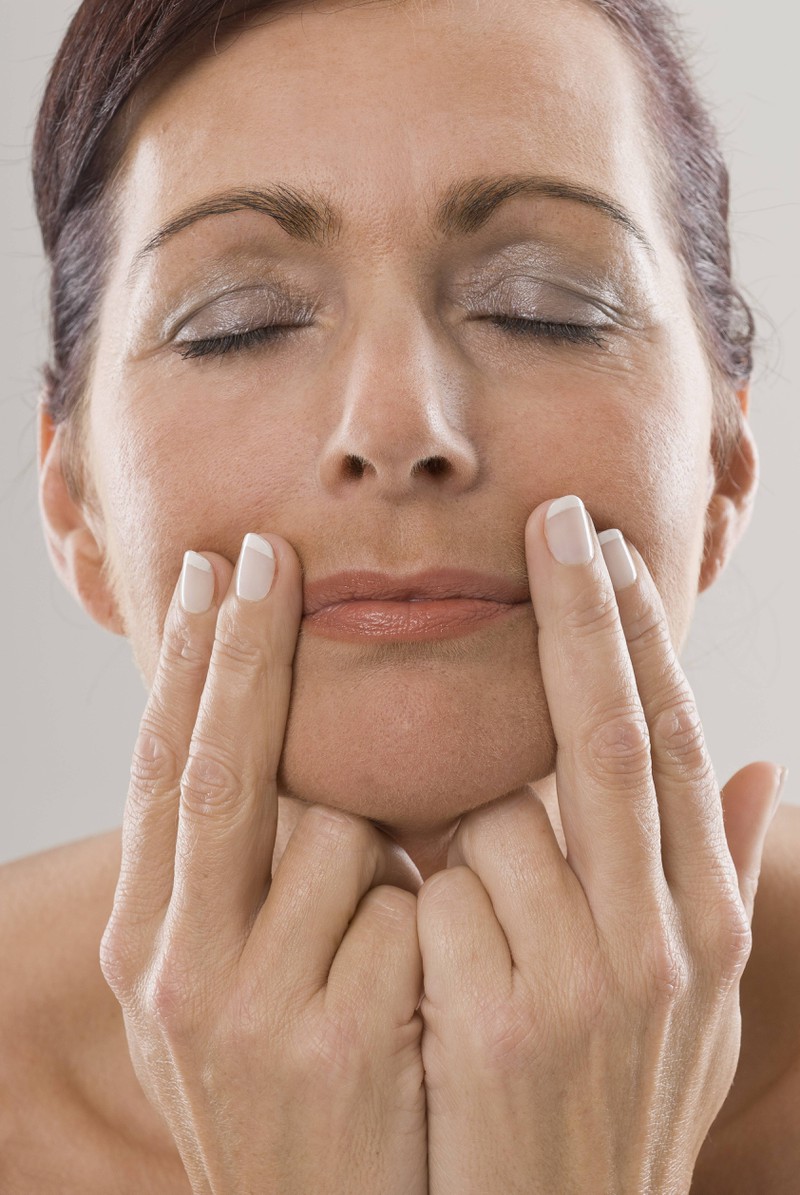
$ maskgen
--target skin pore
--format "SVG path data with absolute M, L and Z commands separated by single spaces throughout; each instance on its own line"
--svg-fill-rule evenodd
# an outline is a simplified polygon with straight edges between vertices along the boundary
M 604 17 L 578 0 L 511 0 L 505 4 L 450 2 L 305 6 L 260 20 L 181 72 L 137 115 L 119 175 L 118 238 L 102 303 L 90 388 L 87 451 L 99 511 L 74 513 L 72 550 L 64 554 L 65 578 L 97 620 L 128 637 L 144 683 L 152 684 L 166 611 L 187 547 L 235 558 L 247 531 L 279 533 L 295 547 L 308 580 L 353 567 L 404 573 L 433 566 L 464 566 L 504 575 L 527 588 L 523 532 L 528 514 L 545 499 L 578 493 L 600 530 L 617 526 L 644 556 L 664 600 L 675 646 L 684 642 L 698 589 L 711 583 L 730 549 L 730 508 L 711 463 L 712 375 L 660 202 L 660 180 L 643 91 L 632 58 Z M 408 644 L 350 644 L 300 633 L 281 776 L 283 794 L 367 816 L 392 833 L 426 875 L 441 865 L 459 815 L 539 779 L 555 822 L 553 733 L 539 670 L 533 613 L 527 604 L 512 616 L 460 639 Z M 160 229 L 190 207 L 226 193 L 277 189 L 310 195 L 329 217 L 313 241 L 293 236 L 286 221 L 248 207 L 195 220 L 143 252 Z M 271 340 L 228 352 L 186 356 L 187 344 L 276 324 L 295 325 Z M 464 199 L 527 179 L 482 222 L 453 219 Z M 752 444 L 737 489 L 743 504 L 755 481 Z M 543 321 L 550 330 L 502 326 L 501 316 Z M 564 197 L 564 184 L 605 200 L 605 205 Z

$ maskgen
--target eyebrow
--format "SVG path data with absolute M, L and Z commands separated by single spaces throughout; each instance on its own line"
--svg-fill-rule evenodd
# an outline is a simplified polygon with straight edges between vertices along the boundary
M 448 186 L 438 200 L 431 226 L 446 238 L 470 236 L 485 225 L 500 205 L 519 195 L 569 200 L 599 211 L 624 228 L 655 258 L 655 249 L 631 214 L 610 197 L 592 189 L 559 179 L 527 174 L 512 174 L 495 177 L 481 176 L 459 180 Z M 269 215 L 290 236 L 299 242 L 326 248 L 335 242 L 345 225 L 343 214 L 323 196 L 279 184 L 274 186 L 231 190 L 207 197 L 179 212 L 149 238 L 134 257 L 129 274 L 130 283 L 145 258 L 182 230 L 205 218 L 249 209 Z

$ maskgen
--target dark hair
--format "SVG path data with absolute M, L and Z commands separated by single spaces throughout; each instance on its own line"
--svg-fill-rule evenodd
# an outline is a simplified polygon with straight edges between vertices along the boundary
M 71 22 L 50 71 L 35 130 L 33 149 L 33 177 L 36 208 L 46 254 L 51 265 L 50 292 L 52 360 L 43 367 L 43 404 L 55 423 L 67 423 L 63 458 L 66 483 L 74 500 L 89 500 L 83 455 L 83 429 L 98 310 L 114 237 L 113 186 L 125 143 L 125 120 L 163 75 L 172 78 L 184 60 L 212 48 L 221 28 L 228 32 L 253 14 L 286 10 L 285 0 L 231 4 L 221 0 L 84 0 Z M 715 400 L 712 454 L 719 477 L 737 446 L 741 415 L 736 393 L 751 377 L 755 321 L 733 281 L 729 232 L 729 177 L 711 117 L 692 79 L 674 18 L 659 0 L 587 0 L 606 15 L 633 52 L 650 101 L 650 114 L 665 162 L 664 212 L 672 227 L 694 311 L 714 375 Z

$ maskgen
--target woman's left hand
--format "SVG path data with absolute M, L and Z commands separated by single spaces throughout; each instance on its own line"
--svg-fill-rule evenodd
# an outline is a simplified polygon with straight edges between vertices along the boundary
M 601 549 L 589 518 L 575 502 L 558 503 L 545 531 L 549 502 L 537 507 L 526 524 L 526 547 L 542 674 L 557 744 L 556 788 L 567 853 L 565 859 L 543 802 L 530 786 L 463 816 L 450 846 L 447 868 L 428 878 L 418 893 L 418 930 L 423 962 L 423 1060 L 426 1074 L 430 1193 L 462 1195 L 685 1195 L 699 1150 L 733 1082 L 740 1048 L 739 982 L 751 949 L 751 921 L 763 846 L 778 780 L 775 764 L 755 763 L 738 773 L 721 794 L 704 742 L 693 696 L 671 643 L 663 605 L 640 554 L 630 550 L 638 577 L 626 585 L 623 540 L 610 538 Z M 584 519 L 591 560 L 580 562 L 580 519 Z M 574 562 L 561 564 L 547 544 Z

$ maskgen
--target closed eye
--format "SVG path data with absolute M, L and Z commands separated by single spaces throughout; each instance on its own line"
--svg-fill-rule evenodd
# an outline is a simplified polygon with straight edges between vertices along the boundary
M 484 317 L 494 325 L 499 327 L 511 335 L 545 339 L 558 343 L 581 344 L 592 344 L 598 347 L 603 347 L 605 343 L 599 328 L 592 325 L 571 324 L 502 315 Z
M 599 329 L 591 325 L 572 324 L 503 315 L 482 317 L 511 336 L 545 339 L 554 343 L 587 344 L 603 347 L 604 341 Z M 229 333 L 219 337 L 183 341 L 177 347 L 182 359 L 193 359 L 215 356 L 219 357 L 227 354 L 278 341 L 291 331 L 308 326 L 303 324 L 278 324 L 257 327 L 243 332 Z
M 306 325 L 287 324 L 260 326 L 244 332 L 229 333 L 219 337 L 184 341 L 179 343 L 178 350 L 183 359 L 197 358 L 209 356 L 220 356 L 281 339 L 289 331 Z

